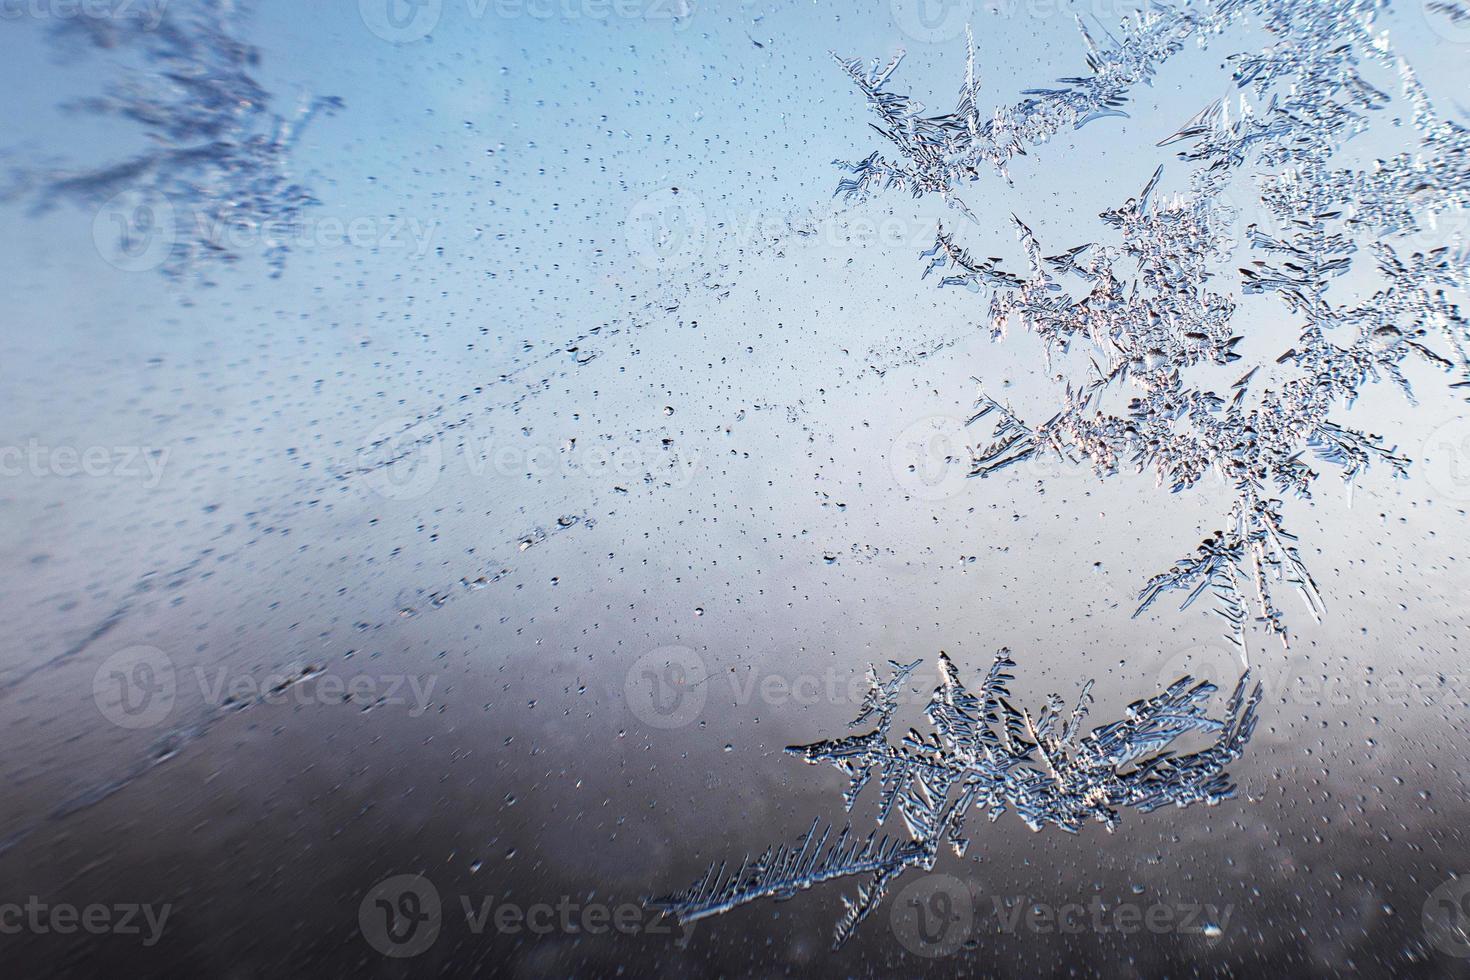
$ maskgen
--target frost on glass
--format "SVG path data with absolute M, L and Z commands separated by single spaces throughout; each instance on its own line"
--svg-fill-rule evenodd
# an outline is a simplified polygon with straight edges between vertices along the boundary
M 148 148 L 102 166 L 29 168 L 16 173 L 8 196 L 27 196 L 41 212 L 67 201 L 96 208 L 126 193 L 154 220 L 171 222 L 169 252 L 159 270 L 172 279 L 204 274 L 209 266 L 237 262 L 247 241 L 278 276 L 301 229 L 305 213 L 319 203 L 311 189 L 293 177 L 290 158 L 305 127 L 318 115 L 344 108 L 338 97 L 304 98 L 285 115 L 271 109 L 272 95 L 254 78 L 261 53 L 241 38 L 253 5 L 243 0 L 188 0 L 161 6 L 157 26 L 143 18 L 86 16 L 58 19 L 52 33 L 63 49 L 84 51 L 107 60 L 105 92 L 66 106 L 74 113 L 125 120 L 140 129 Z M 122 238 L 139 229 L 119 229 Z
M 1235 790 L 1224 768 L 1239 756 L 1252 735 L 1263 690 L 1242 674 L 1220 720 L 1205 714 L 1215 685 L 1184 676 L 1160 693 L 1129 705 L 1122 719 L 1081 734 L 1092 697 L 1087 683 L 1071 711 L 1054 695 L 1036 715 L 1012 705 L 1008 687 L 1015 661 L 1002 649 L 974 694 L 964 685 L 952 660 L 939 655 L 940 682 L 924 710 L 933 731 L 926 736 L 913 729 L 895 741 L 891 731 L 903 688 L 920 661 L 904 665 L 890 661 L 894 673 L 884 681 L 870 668 L 868 690 L 852 728 L 873 721 L 872 731 L 786 749 L 811 764 L 829 762 L 850 778 L 843 798 L 849 811 L 876 774 L 879 826 L 897 809 L 906 833 L 901 836 L 856 835 L 849 826 L 835 834 L 819 820 L 793 845 L 776 846 L 732 869 L 722 862 L 685 890 L 651 902 L 686 924 L 762 898 L 783 898 L 838 877 L 867 876 L 837 923 L 833 947 L 840 946 L 882 901 L 893 881 L 908 868 L 931 869 L 946 844 L 959 856 L 966 852 L 965 820 L 976 810 L 986 810 L 992 821 L 1011 809 L 1035 832 L 1051 826 L 1076 834 L 1089 819 L 1115 829 L 1125 808 L 1148 812 L 1167 805 L 1217 804 Z M 1184 755 L 1173 752 L 1175 741 L 1194 732 L 1214 736 L 1209 746 Z
M 1413 401 L 1404 363 L 1418 360 L 1442 369 L 1461 393 L 1470 388 L 1469 331 L 1456 301 L 1470 282 L 1470 253 L 1461 241 L 1416 249 L 1407 239 L 1433 229 L 1437 217 L 1470 206 L 1470 130 L 1441 115 L 1374 17 L 1386 5 L 1373 0 L 1223 1 L 1186 11 L 1160 7 L 1135 16 L 1102 42 L 1083 28 L 1089 74 L 1026 92 L 1026 102 L 981 110 L 972 45 L 958 104 L 950 114 L 928 116 L 922 103 L 888 89 L 899 60 L 865 72 L 858 61 L 842 63 L 882 122 L 874 127 L 897 149 L 902 163 L 874 154 L 848 168 L 837 193 L 854 200 L 891 187 L 940 196 L 965 218 L 971 215 L 956 193 L 991 168 L 1009 180 L 1008 161 L 1057 133 L 1121 112 L 1129 91 L 1192 37 L 1201 45 L 1246 17 L 1273 37 L 1269 48 L 1229 56 L 1239 101 L 1213 101 L 1158 145 L 1180 145 L 1188 189 L 1162 194 L 1163 168 L 1139 179 L 1140 193 L 1098 215 L 1106 233 L 1090 243 L 1042 244 L 1019 216 L 1013 222 L 1025 255 L 1024 270 L 969 255 L 956 232 L 940 228 L 924 274 L 941 271 L 940 284 L 989 293 L 989 324 L 996 339 L 1015 327 L 1038 333 L 1052 358 L 1080 348 L 1090 354 L 1086 371 L 1073 376 L 1054 415 L 1032 423 L 982 390 L 971 422 L 995 421 L 990 441 L 974 451 L 970 475 L 982 478 L 1043 452 L 1090 465 L 1103 478 L 1125 467 L 1151 471 L 1172 493 L 1192 489 L 1211 470 L 1233 487 L 1234 499 L 1216 532 L 1141 589 L 1137 614 L 1177 590 L 1186 606 L 1208 595 L 1244 659 L 1251 619 L 1286 643 L 1289 629 L 1276 595 L 1283 586 L 1300 593 L 1314 618 L 1326 605 L 1283 517 L 1284 496 L 1310 498 L 1321 467 L 1333 466 L 1349 484 L 1373 463 L 1405 476 L 1412 462 L 1381 436 L 1350 427 L 1337 417 L 1369 382 L 1389 381 Z M 1269 293 L 1297 335 L 1275 360 L 1285 379 L 1257 381 L 1262 364 L 1239 364 L 1237 380 L 1222 392 L 1189 380 L 1192 367 L 1235 365 L 1243 327 L 1235 299 L 1210 284 L 1236 276 L 1246 303 Z M 1347 141 L 1379 124 L 1391 103 L 1413 122 L 1395 137 L 1413 144 L 1366 169 L 1344 167 L 1336 155 Z M 1245 232 L 1254 257 L 1244 269 L 1229 269 L 1235 201 L 1258 201 L 1275 226 Z M 1347 296 L 1333 284 L 1358 262 L 1381 286 L 1366 299 Z M 1364 77 L 1365 61 L 1397 81 L 1397 100 Z

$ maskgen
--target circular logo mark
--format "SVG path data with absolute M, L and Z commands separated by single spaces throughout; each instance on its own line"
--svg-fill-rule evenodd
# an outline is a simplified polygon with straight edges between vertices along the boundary
M 890 469 L 899 486 L 911 495 L 924 501 L 939 501 L 956 495 L 963 489 L 970 469 L 970 455 L 963 441 L 964 421 L 952 416 L 934 415 L 919 420 L 906 427 L 892 443 L 889 454 Z
M 1220 235 L 1233 246 L 1253 247 L 1246 237 L 1249 227 L 1255 226 L 1259 233 L 1279 240 L 1290 237 L 1280 218 L 1261 198 L 1258 188 L 1246 183 L 1218 193 L 1215 199 L 1216 204 L 1228 214 L 1221 214 Z
M 442 0 L 359 0 L 360 17 L 368 30 L 378 37 L 391 43 L 404 44 L 421 40 L 429 35 L 437 25 L 442 13 Z
M 696 720 L 702 711 L 708 696 L 708 670 L 701 657 L 693 649 L 681 646 L 666 646 L 645 653 L 634 662 L 625 676 L 624 693 L 629 710 L 640 722 L 658 729 L 672 729 L 686 726 Z
M 898 895 L 891 908 L 891 927 L 899 942 L 910 952 L 925 958 L 942 958 L 956 953 L 970 937 L 975 926 L 975 913 L 973 900 L 965 883 L 950 875 L 930 875 L 911 883 Z
M 1426 480 L 1437 493 L 1450 500 L 1459 501 L 1470 501 L 1470 417 L 1459 417 L 1437 427 L 1426 440 L 1421 456 Z
M 409 958 L 423 953 L 436 941 L 442 924 L 442 910 L 440 896 L 431 882 L 420 874 L 406 874 L 389 877 L 380 882 L 365 895 L 359 907 L 359 926 L 364 939 L 378 952 L 391 958 Z
M 1408 255 L 1416 252 L 1427 253 L 1442 247 L 1464 248 L 1470 240 L 1470 211 L 1459 207 L 1454 207 L 1438 213 L 1429 212 L 1417 218 L 1415 230 L 1406 235 L 1402 246 L 1394 245 L 1400 255 Z
M 644 197 L 631 208 L 626 223 L 630 247 L 637 261 L 647 269 L 681 269 L 693 266 L 703 251 L 706 234 L 706 216 L 703 204 L 695 195 L 672 189 L 655 192 Z
M 176 213 L 170 201 L 161 195 L 146 195 L 136 191 L 126 191 L 113 197 L 101 206 L 94 217 L 92 232 L 94 244 L 99 255 L 110 265 L 124 272 L 139 272 L 155 270 L 165 263 L 173 251 L 177 235 Z
M 1470 44 L 1470 7 L 1456 0 L 1421 0 L 1420 7 L 1421 15 L 1432 32 L 1439 37 L 1454 44 Z
M 436 484 L 443 464 L 443 454 L 438 435 L 428 423 L 404 419 L 393 419 L 375 428 L 359 453 L 358 470 L 373 491 L 390 500 L 410 500 L 423 496 Z
M 673 29 L 677 33 L 687 30 L 692 22 L 697 0 L 647 0 L 643 6 L 642 16 L 648 20 L 671 20 Z M 742 8 L 747 5 L 742 1 Z
M 1454 878 L 1442 884 L 1428 895 L 1422 910 L 1422 927 L 1431 944 L 1448 955 L 1463 958 L 1470 957 L 1470 876 Z
M 1240 657 L 1219 646 L 1203 644 L 1185 648 L 1174 653 L 1160 667 L 1155 678 L 1158 689 L 1162 691 L 1187 674 L 1197 681 L 1210 681 L 1221 691 L 1230 692 L 1246 668 Z
M 1046 484 L 1056 480 L 1078 475 L 1091 468 L 1088 460 L 1083 456 L 1081 464 L 1073 464 L 1048 446 L 1042 446 L 1023 462 L 1013 467 L 1029 479 Z
M 93 696 L 98 709 L 107 720 L 122 728 L 139 729 L 154 727 L 166 719 L 173 707 L 177 691 L 177 679 L 171 659 L 161 650 L 148 646 L 133 646 L 119 651 L 103 661 L 93 676 Z
M 962 35 L 967 24 L 973 19 L 975 5 L 974 0 L 890 0 L 890 9 L 894 24 L 902 33 L 916 41 L 924 43 L 939 43 L 951 40 Z

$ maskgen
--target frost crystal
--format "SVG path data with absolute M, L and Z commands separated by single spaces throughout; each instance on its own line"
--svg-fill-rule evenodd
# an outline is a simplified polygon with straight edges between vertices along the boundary
M 11 195 L 34 194 L 40 212 L 68 199 L 93 208 L 127 191 L 154 215 L 172 215 L 171 246 L 160 271 L 175 280 L 210 263 L 231 263 L 242 257 L 236 242 L 260 243 L 265 261 L 279 275 L 294 240 L 300 236 L 304 212 L 318 203 L 309 189 L 292 179 L 288 162 L 303 128 L 318 114 L 343 108 L 339 97 L 304 99 L 289 117 L 270 111 L 271 95 L 252 76 L 261 59 L 258 50 L 240 39 L 252 5 L 231 0 L 192 0 L 160 9 L 161 19 L 155 27 L 142 18 L 75 17 L 58 21 L 57 38 L 104 51 L 121 66 L 107 93 L 68 106 L 72 111 L 127 120 L 143 128 L 150 148 L 132 157 L 96 169 L 16 173 Z M 127 59 L 135 55 L 142 65 L 129 65 Z
M 688 889 L 650 902 L 686 924 L 762 898 L 787 898 L 814 885 L 842 877 L 869 875 L 837 923 L 834 946 L 840 946 L 881 902 L 894 879 L 908 868 L 932 869 L 943 844 L 962 856 L 968 845 L 963 823 L 974 808 L 987 810 L 992 820 L 1011 808 L 1035 832 L 1052 825 L 1075 834 L 1089 818 L 1115 829 L 1123 807 L 1148 812 L 1166 805 L 1214 804 L 1231 796 L 1234 788 L 1224 768 L 1239 756 L 1252 735 L 1262 691 L 1242 674 L 1220 721 L 1204 714 L 1215 685 L 1184 676 L 1156 696 L 1130 704 L 1122 720 L 1079 734 L 1092 698 L 1087 684 L 1070 713 L 1054 695 L 1036 716 L 1012 706 L 1008 687 L 1014 662 L 1002 649 L 975 694 L 968 691 L 947 655 L 939 655 L 940 680 L 924 712 L 935 731 L 926 736 L 912 729 L 896 743 L 889 738 L 903 688 L 920 661 L 904 665 L 890 661 L 894 674 L 884 681 L 870 668 L 869 688 L 853 727 L 876 720 L 873 731 L 786 749 L 810 763 L 830 762 L 850 778 L 844 797 L 849 812 L 876 772 L 879 789 L 877 822 L 881 825 L 896 808 L 905 823 L 906 837 L 858 837 L 846 826 L 835 835 L 817 821 L 794 845 L 773 847 L 732 871 L 718 863 Z M 1214 735 L 1214 742 L 1200 751 L 1176 756 L 1169 746 L 1190 732 Z
M 940 285 L 990 291 L 989 322 L 997 339 L 1016 325 L 1045 340 L 1049 358 L 1088 346 L 1088 370 L 1067 385 L 1064 403 L 1046 422 L 1032 426 L 982 391 L 973 420 L 998 418 L 991 442 L 974 451 L 971 476 L 984 477 L 1044 451 L 1091 465 L 1099 477 L 1146 467 L 1174 492 L 1192 488 L 1212 469 L 1233 489 L 1234 500 L 1220 530 L 1142 589 L 1137 616 L 1167 591 L 1183 590 L 1185 607 L 1208 592 L 1244 658 L 1251 603 L 1264 630 L 1287 641 L 1287 627 L 1272 590 L 1281 581 L 1300 592 L 1315 617 L 1325 604 L 1284 523 L 1282 495 L 1311 498 L 1315 460 L 1336 466 L 1348 483 L 1375 461 L 1403 477 L 1411 462 L 1378 437 L 1333 420 L 1366 383 L 1388 379 L 1413 400 L 1403 364 L 1416 359 L 1453 374 L 1456 389 L 1470 388 L 1470 330 L 1450 294 L 1470 287 L 1470 253 L 1460 240 L 1414 251 L 1403 239 L 1434 227 L 1435 217 L 1470 206 L 1470 130 L 1439 116 L 1413 72 L 1374 25 L 1379 0 L 1218 0 L 1199 13 L 1158 7 L 1125 23 L 1121 35 L 1101 45 L 1083 28 L 1091 76 L 1062 79 L 1063 88 L 1030 90 L 1028 101 L 984 115 L 978 107 L 973 45 L 955 112 L 926 118 L 922 104 L 886 89 L 898 61 L 865 74 L 856 62 L 843 63 L 883 122 L 876 127 L 908 161 L 895 165 L 875 154 L 853 166 L 837 193 L 855 199 L 891 187 L 938 195 L 969 216 L 955 189 L 980 178 L 981 163 L 1000 169 L 1027 145 L 1110 114 L 1191 34 L 1201 43 L 1250 14 L 1276 40 L 1261 53 L 1231 55 L 1240 105 L 1212 102 L 1158 145 L 1186 144 L 1179 157 L 1195 167 L 1187 191 L 1161 195 L 1162 166 L 1135 197 L 1099 215 L 1112 241 L 1083 243 L 1051 256 L 1020 218 L 1014 220 L 1028 268 L 1019 273 L 973 257 L 941 226 L 924 274 L 943 269 Z M 1276 226 L 1270 234 L 1251 224 L 1245 237 L 1258 257 L 1238 273 L 1244 305 L 1267 292 L 1279 301 L 1298 335 L 1269 369 L 1278 373 L 1250 390 L 1262 364 L 1251 365 L 1224 394 L 1189 382 L 1188 370 L 1240 361 L 1237 300 L 1209 286 L 1231 255 L 1232 200 L 1257 200 Z M 1340 151 L 1393 100 L 1365 77 L 1358 52 L 1397 77 L 1419 144 L 1364 170 L 1341 166 Z M 1366 252 L 1381 288 L 1358 302 L 1338 295 L 1332 287 Z

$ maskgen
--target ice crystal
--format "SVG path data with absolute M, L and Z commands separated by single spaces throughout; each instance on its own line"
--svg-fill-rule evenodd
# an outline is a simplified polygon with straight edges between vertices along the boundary
M 831 763 L 850 779 L 844 798 L 848 811 L 877 774 L 879 826 L 897 809 L 907 834 L 899 836 L 856 835 L 848 825 L 835 834 L 818 819 L 794 845 L 770 847 L 756 860 L 745 859 L 733 872 L 720 862 L 685 890 L 650 902 L 686 924 L 762 898 L 784 898 L 837 877 L 869 876 L 838 920 L 833 947 L 842 945 L 882 901 L 893 881 L 908 868 L 932 869 L 944 845 L 963 856 L 969 843 L 964 825 L 973 810 L 986 810 L 992 820 L 1011 809 L 1035 832 L 1051 825 L 1075 834 L 1091 819 L 1115 829 L 1125 808 L 1148 812 L 1167 805 L 1216 804 L 1234 793 L 1225 767 L 1239 756 L 1252 735 L 1262 688 L 1243 673 L 1220 720 L 1206 716 L 1207 703 L 1217 687 L 1184 676 L 1155 696 L 1132 703 L 1121 720 L 1081 733 L 1092 698 L 1088 683 L 1070 712 L 1056 695 L 1036 714 L 1012 706 L 1009 687 L 1015 662 L 1002 649 L 974 694 L 964 685 L 952 660 L 939 654 L 940 681 L 924 711 L 934 731 L 926 736 L 912 729 L 895 743 L 891 732 L 903 690 L 920 661 L 904 665 L 891 660 L 892 675 L 883 680 L 870 668 L 868 690 L 852 728 L 873 721 L 872 731 L 786 749 L 811 764 Z M 1214 736 L 1209 746 L 1185 755 L 1170 751 L 1175 741 L 1193 732 Z
M 241 39 L 252 4 L 233 0 L 191 0 L 161 8 L 157 26 L 141 18 L 77 17 L 58 21 L 57 39 L 106 53 L 116 68 L 105 93 L 67 106 L 73 112 L 124 119 L 141 128 L 149 146 L 138 154 L 99 167 L 34 169 L 17 174 L 12 194 L 31 196 L 41 212 L 67 200 L 95 208 L 128 191 L 152 214 L 173 216 L 168 255 L 159 268 L 175 280 L 211 264 L 239 261 L 243 243 L 258 244 L 265 261 L 279 275 L 307 210 L 318 203 L 309 188 L 292 178 L 289 162 L 301 132 L 314 116 L 339 110 L 344 103 L 336 97 L 304 98 L 288 116 L 271 110 L 271 96 L 254 77 L 260 52 Z
M 1017 325 L 1038 334 L 1052 357 L 1088 345 L 1089 371 L 1067 383 L 1063 406 L 1043 424 L 1029 424 L 982 390 L 973 419 L 998 418 L 991 441 L 974 451 L 971 476 L 984 477 L 1043 452 L 1090 463 L 1099 476 L 1149 468 L 1173 493 L 1194 487 L 1213 470 L 1235 494 L 1222 528 L 1141 590 L 1137 616 L 1168 591 L 1183 590 L 1185 606 L 1208 592 L 1244 658 L 1250 617 L 1286 642 L 1287 626 L 1272 589 L 1282 581 L 1300 592 L 1315 617 L 1325 603 L 1283 520 L 1283 495 L 1309 498 L 1318 473 L 1308 460 L 1334 465 L 1349 483 L 1375 461 L 1404 476 L 1411 462 L 1379 437 L 1333 420 L 1366 383 L 1387 379 L 1413 399 L 1404 362 L 1418 359 L 1453 374 L 1455 389 L 1470 389 L 1470 332 L 1453 296 L 1470 285 L 1470 253 L 1459 240 L 1416 252 L 1404 242 L 1443 214 L 1470 206 L 1470 130 L 1438 115 L 1423 87 L 1374 22 L 1381 0 L 1220 0 L 1195 11 L 1158 6 L 1132 18 L 1104 45 L 1083 28 L 1091 75 L 1060 80 L 1064 88 L 1029 90 L 1027 102 L 986 113 L 979 108 L 972 43 L 958 106 L 950 115 L 925 117 L 923 104 L 887 89 L 899 59 L 865 74 L 856 61 L 843 63 L 882 122 L 876 127 L 905 157 L 901 165 L 870 155 L 837 190 L 850 199 L 893 187 L 938 195 L 968 216 L 955 191 L 980 176 L 982 162 L 1005 172 L 1007 160 L 1065 128 L 1117 113 L 1132 85 L 1144 80 L 1192 34 L 1200 44 L 1251 14 L 1277 42 L 1260 52 L 1230 55 L 1240 103 L 1212 102 L 1158 145 L 1184 144 L 1178 157 L 1194 167 L 1187 190 L 1161 195 L 1162 167 L 1127 202 L 1099 214 L 1110 241 L 1083 242 L 1051 256 L 1020 218 L 1013 218 L 1028 268 L 1006 270 L 999 259 L 977 260 L 941 225 L 924 274 L 943 269 L 940 284 L 990 291 L 989 323 L 997 339 Z M 1257 200 L 1279 230 L 1249 226 L 1246 240 L 1258 257 L 1238 273 L 1244 304 L 1271 293 L 1296 325 L 1296 342 L 1274 361 L 1288 375 L 1249 393 L 1261 364 L 1249 365 L 1224 394 L 1188 381 L 1191 367 L 1232 365 L 1242 338 L 1236 300 L 1210 283 L 1229 273 L 1231 198 Z M 1337 157 L 1348 139 L 1365 132 L 1392 98 L 1367 80 L 1361 56 L 1397 75 L 1401 100 L 1409 107 L 1419 145 L 1361 170 L 1342 166 Z M 1383 287 L 1361 303 L 1339 299 L 1332 285 L 1367 254 Z M 1135 394 L 1119 412 L 1108 401 L 1129 386 Z

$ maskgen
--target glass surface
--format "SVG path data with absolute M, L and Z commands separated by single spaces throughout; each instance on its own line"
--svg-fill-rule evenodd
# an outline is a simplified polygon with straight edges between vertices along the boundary
M 784 4 L 734 0 L 0 0 L 5 295 L 0 343 L 0 608 L 13 626 L 0 658 L 0 948 L 12 976 L 1233 976 L 1279 967 L 1294 975 L 1457 976 L 1470 966 L 1470 864 L 1465 857 L 1470 341 L 1470 6 L 1446 0 L 1217 0 L 1178 7 L 1105 0 L 906 0 Z M 1002 648 L 1014 662 L 1005 697 L 984 679 Z

